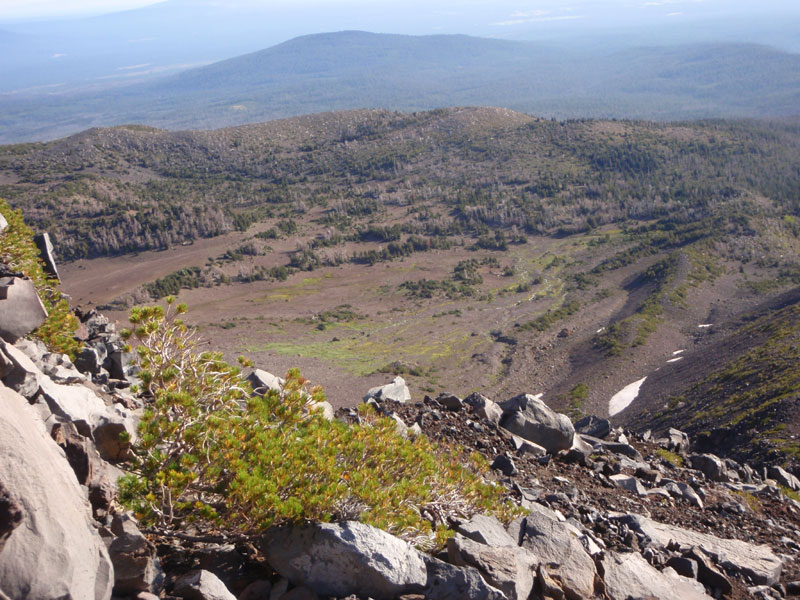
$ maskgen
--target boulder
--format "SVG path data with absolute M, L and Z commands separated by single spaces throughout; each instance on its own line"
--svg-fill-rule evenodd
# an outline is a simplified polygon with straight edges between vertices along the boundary
M 781 485 L 789 488 L 795 491 L 800 491 L 800 480 L 796 477 L 779 466 L 770 466 L 768 469 L 768 476 L 776 481 Z
M 505 595 L 499 590 L 491 586 L 486 582 L 477 569 L 469 567 L 460 567 L 442 561 L 424 554 L 423 556 L 427 571 L 427 579 L 425 587 L 421 592 L 426 600 L 507 600 Z
M 594 561 L 587 552 L 573 529 L 566 524 L 549 517 L 547 511 L 534 511 L 523 519 L 521 531 L 521 545 L 540 558 L 547 569 L 549 576 L 557 581 L 568 598 L 589 598 L 593 596 L 596 570 Z
M 62 451 L 48 436 L 27 400 L 5 387 L 0 387 L 0 457 L 0 482 L 19 506 L 22 517 L 21 525 L 10 533 L 0 554 L 0 597 L 19 598 L 110 599 L 114 577 L 113 568 L 104 544 L 92 525 L 89 505 Z
M 459 397 L 453 394 L 442 394 L 436 398 L 436 401 L 447 410 L 458 411 L 462 409 L 464 405 L 464 401 Z
M 422 555 L 409 544 L 384 531 L 359 522 L 347 521 L 339 523 L 324 523 L 277 527 L 269 529 L 262 537 L 260 546 L 269 564 L 280 574 L 296 585 L 304 585 L 319 595 L 343 597 L 352 594 L 387 600 L 406 593 L 420 593 L 426 585 L 428 574 Z
M 0 338 L 11 343 L 37 329 L 43 323 L 47 317 L 46 310 L 39 297 L 35 286 L 29 278 L 13 276 L 0 277 Z
M 51 277 L 51 278 L 60 279 L 54 255 L 54 249 L 50 238 L 49 233 L 45 232 L 34 236 L 33 240 L 39 250 L 39 255 L 42 260 L 44 269 L 47 275 Z
M 609 478 L 616 486 L 634 493 L 641 497 L 647 495 L 647 492 L 643 485 L 633 476 L 622 474 L 611 475 Z
M 472 407 L 475 414 L 480 418 L 498 424 L 502 417 L 503 412 L 498 404 L 478 393 L 473 393 L 464 399 L 464 403 Z
M 495 547 L 506 546 L 517 546 L 518 542 L 508 533 L 503 525 L 496 517 L 479 514 L 475 514 L 467 521 L 460 523 L 456 528 L 457 532 L 467 538 L 479 543 Z
M 28 356 L 13 345 L 0 339 L 0 352 L 3 356 L 4 370 L 2 381 L 4 385 L 28 399 L 32 399 L 38 394 L 40 385 L 39 383 L 42 373 Z
M 403 403 L 411 401 L 411 397 L 409 389 L 403 377 L 397 376 L 391 383 L 371 388 L 363 398 L 365 402 L 371 398 L 379 402 L 386 400 Z
M 0 233 L 4 232 L 7 228 L 8 227 L 8 223 L 5 217 L 1 214 L 0 215 Z
M 543 401 L 531 395 L 525 394 L 513 398 L 500 404 L 504 416 L 499 424 L 508 431 L 543 447 L 550 453 L 569 449 L 572 445 L 574 434 L 574 429 L 570 420 L 566 415 L 555 413 Z
M 690 447 L 690 442 L 687 434 L 674 428 L 669 428 L 667 434 L 667 448 L 674 451 L 679 454 L 686 454 Z
M 640 515 L 631 514 L 619 518 L 629 527 L 644 536 L 645 542 L 644 546 L 650 546 L 656 549 L 665 549 L 672 541 L 682 546 L 699 546 L 719 565 L 726 569 L 740 572 L 756 584 L 774 585 L 779 580 L 783 565 L 782 560 L 774 554 L 769 546 L 751 544 L 740 540 L 719 538 L 715 536 L 657 522 Z
M 488 584 L 500 590 L 511 600 L 527 600 L 533 587 L 536 567 L 539 562 L 538 558 L 526 549 L 511 545 L 501 546 L 491 546 L 476 542 L 457 533 L 456 536 L 449 539 L 447 544 L 448 562 L 458 566 L 470 566 L 476 568 L 482 575 Z
M 626 553 L 608 552 L 602 562 L 606 592 L 610 600 L 626 600 L 630 598 L 645 598 L 657 600 L 710 600 L 702 585 L 696 581 L 679 576 L 670 567 L 661 572 L 648 563 L 638 552 Z
M 602 418 L 592 415 L 587 415 L 576 422 L 574 426 L 576 433 L 584 434 L 599 439 L 603 439 L 611 433 L 611 422 L 607 419 Z
M 528 455 L 535 457 L 543 456 L 547 454 L 547 450 L 543 447 L 539 445 L 524 439 L 518 436 L 512 436 L 512 441 L 517 452 L 517 454 L 521 456 Z
M 189 572 L 182 576 L 175 582 L 174 593 L 186 600 L 236 600 L 236 596 L 229 591 L 222 581 L 211 572 L 203 570 L 196 570 Z
M 59 419 L 75 423 L 80 432 L 82 427 L 91 432 L 99 452 L 104 460 L 114 461 L 127 458 L 131 442 L 120 439 L 120 434 L 125 434 L 128 440 L 135 440 L 138 423 L 138 415 L 118 405 L 108 406 L 88 387 L 81 385 L 67 385 L 57 384 L 45 377 L 41 377 L 40 382 L 41 397 L 53 414 Z
M 115 578 L 114 585 L 114 593 L 118 595 L 135 594 L 142 591 L 151 592 L 157 592 L 161 589 L 164 578 L 156 552 L 155 548 L 139 530 L 133 519 L 128 514 L 116 515 L 110 528 L 116 536 L 111 543 L 108 550 L 114 567 Z
M 270 390 L 280 393 L 282 392 L 285 384 L 285 380 L 261 369 L 256 369 L 246 377 L 256 394 L 263 395 Z
M 75 366 L 80 372 L 85 373 L 96 374 L 100 372 L 107 357 L 107 352 L 105 344 L 86 344 L 77 355 L 75 362 Z
M 725 462 L 713 454 L 692 454 L 689 458 L 690 463 L 692 468 L 702 472 L 708 480 L 718 482 L 727 482 L 729 479 Z

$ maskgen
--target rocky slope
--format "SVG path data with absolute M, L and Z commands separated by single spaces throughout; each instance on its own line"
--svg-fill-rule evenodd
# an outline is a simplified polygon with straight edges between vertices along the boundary
M 401 377 L 367 392 L 365 401 L 396 420 L 400 434 L 427 437 L 483 454 L 491 463 L 490 477 L 527 513 L 507 524 L 479 514 L 451 521 L 457 533 L 438 554 L 427 555 L 389 534 L 357 522 L 289 525 L 246 538 L 228 538 L 205 531 L 139 530 L 133 517 L 117 504 L 115 481 L 124 469 L 143 401 L 125 391 L 134 375 L 112 326 L 101 315 L 83 315 L 80 335 L 87 343 L 76 368 L 66 357 L 49 353 L 42 345 L 22 339 L 0 342 L 3 409 L 0 413 L 0 487 L 0 591 L 8 598 L 306 598 L 517 598 L 778 598 L 799 593 L 800 503 L 791 498 L 800 488 L 800 481 L 785 470 L 692 453 L 689 436 L 671 428 L 662 435 L 631 436 L 602 419 L 587 418 L 574 425 L 535 397 L 523 395 L 496 404 L 478 393 L 464 399 L 451 395 L 414 401 Z M 280 387 L 280 381 L 256 370 L 253 381 Z M 357 422 L 360 413 L 343 408 L 338 418 Z M 102 360 L 103 350 L 114 358 Z

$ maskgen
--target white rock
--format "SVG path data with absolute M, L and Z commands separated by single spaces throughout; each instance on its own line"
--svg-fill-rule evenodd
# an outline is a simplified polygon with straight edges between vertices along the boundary
M 755 583 L 760 584 L 772 585 L 779 580 L 783 564 L 781 559 L 766 545 L 757 545 L 734 539 L 725 539 L 671 525 L 660 523 L 639 515 L 628 515 L 621 518 L 631 528 L 645 535 L 648 541 L 645 545 L 664 549 L 672 539 L 682 546 L 699 546 L 720 565 L 729 564 L 742 572 Z
M 7 388 L 0 386 L 0 456 L 0 480 L 23 509 L 23 523 L 13 531 L 0 552 L 0 597 L 56 599 L 110 599 L 114 578 L 113 569 L 105 545 L 91 525 L 91 515 L 88 501 L 62 451 L 45 432 L 42 424 L 24 398 Z
M 679 576 L 670 567 L 661 572 L 651 566 L 638 552 L 624 553 L 609 552 L 603 560 L 605 588 L 610 600 L 626 600 L 630 598 L 645 598 L 657 600 L 711 600 L 699 582 Z
M 411 398 L 410 392 L 405 380 L 401 377 L 397 375 L 391 383 L 381 386 L 371 388 L 364 397 L 365 402 L 371 398 L 380 401 L 388 400 L 402 403 L 409 402 Z

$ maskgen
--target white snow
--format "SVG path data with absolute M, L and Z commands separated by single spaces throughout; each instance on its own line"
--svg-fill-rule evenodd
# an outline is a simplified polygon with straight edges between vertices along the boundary
M 699 323 L 698 328 L 709 328 L 713 326 L 713 324 L 700 324 Z
M 630 405 L 638 395 L 640 388 L 647 378 L 645 377 L 626 386 L 612 397 L 609 402 L 609 415 L 612 416 L 619 413 Z
M 679 357 L 668 360 L 667 363 L 671 363 L 678 362 L 678 361 L 683 360 L 684 357 L 680 356 Z
M 605 331 L 605 327 L 602 327 L 596 331 L 596 334 L 599 334 Z
M 683 349 L 679 350 L 677 350 L 672 353 L 674 357 L 675 356 L 683 353 L 686 351 Z

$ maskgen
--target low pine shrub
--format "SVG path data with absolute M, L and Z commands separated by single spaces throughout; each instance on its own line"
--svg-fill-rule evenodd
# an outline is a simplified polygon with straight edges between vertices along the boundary
M 67 354 L 74 359 L 80 346 L 74 338 L 74 334 L 78 326 L 78 321 L 71 311 L 68 302 L 57 288 L 58 281 L 47 276 L 39 257 L 39 251 L 33 240 L 33 232 L 25 223 L 20 210 L 13 210 L 5 200 L 0 199 L 0 212 L 7 221 L 9 226 L 0 234 L 0 262 L 8 265 L 11 270 L 22 273 L 33 281 L 48 315 L 47 319 L 33 335 L 42 340 L 50 350 Z
M 503 488 L 483 482 L 480 472 L 489 467 L 484 459 L 464 456 L 463 450 L 436 446 L 425 438 L 405 439 L 398 434 L 395 423 L 364 408 L 360 425 L 325 420 L 314 408 L 325 397 L 320 387 L 306 391 L 307 383 L 296 370 L 289 371 L 282 391 L 269 391 L 263 396 L 253 395 L 239 368 L 226 364 L 217 352 L 200 352 L 200 342 L 179 317 L 186 309 L 169 298 L 167 311 L 159 306 L 133 309 L 131 319 L 135 329 L 124 334 L 137 341 L 142 383 L 152 400 L 142 420 L 133 474 L 120 481 L 121 500 L 146 522 L 164 527 L 179 527 L 194 521 L 235 534 L 250 535 L 280 523 L 358 519 L 427 548 L 439 546 L 449 534 L 450 518 L 487 510 L 509 520 L 517 509 L 503 499 Z

